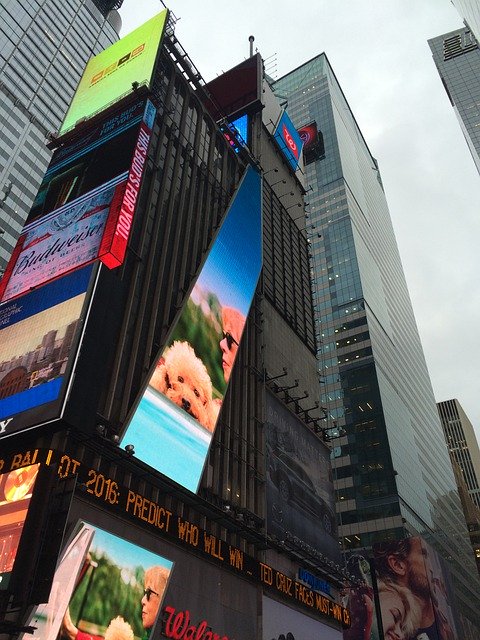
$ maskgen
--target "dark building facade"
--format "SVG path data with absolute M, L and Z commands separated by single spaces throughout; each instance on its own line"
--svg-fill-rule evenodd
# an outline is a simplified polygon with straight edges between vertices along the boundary
M 19 235 L 51 157 L 51 152 L 44 146 L 48 136 L 59 128 L 88 59 L 118 39 L 120 19 L 116 10 L 122 3 L 86 1 L 60 2 L 53 0 L 35 0 L 27 3 L 16 1 L 3 5 L 0 20 L 0 133 L 2 141 L 0 152 L 0 269 L 2 273 Z
M 80 618 L 91 614 L 73 598 L 69 608 L 70 622 L 41 611 L 27 613 L 27 602 L 46 603 L 49 571 L 60 553 L 62 561 L 53 582 L 59 590 L 59 570 L 69 562 L 69 550 L 84 545 L 99 567 L 86 566 L 85 575 L 113 577 L 118 568 L 105 573 L 99 561 L 108 549 L 123 548 L 122 558 L 151 553 L 141 566 L 159 565 L 172 572 L 162 604 L 162 618 L 151 637 L 192 637 L 257 638 L 285 635 L 291 629 L 277 628 L 279 621 L 294 615 L 300 640 L 314 629 L 330 640 L 340 640 L 342 625 L 349 625 L 348 612 L 340 605 L 339 592 L 344 576 L 339 567 L 333 504 L 333 488 L 320 404 L 308 246 L 303 213 L 304 187 L 262 115 L 263 88 L 272 102 L 269 108 L 280 111 L 265 80 L 260 56 L 250 61 L 256 98 L 243 104 L 248 119 L 247 140 L 235 141 L 225 125 L 239 113 L 219 113 L 215 87 L 206 85 L 168 24 L 148 93 L 138 92 L 138 86 L 116 107 L 110 107 L 109 116 L 118 119 L 139 101 L 150 99 L 156 111 L 124 263 L 111 271 L 98 261 L 46 284 L 53 292 L 67 279 L 78 288 L 77 300 L 92 299 L 87 313 L 68 314 L 59 336 L 46 329 L 38 345 L 25 345 L 24 357 L 30 381 L 29 396 L 37 398 L 34 371 L 40 362 L 42 381 L 55 382 L 54 366 L 71 372 L 66 353 L 75 348 L 77 331 L 83 332 L 74 365 L 75 371 L 57 419 L 40 418 L 23 429 L 29 411 L 4 416 L 0 423 L 4 441 L 3 468 L 24 484 L 27 480 L 20 470 L 42 463 L 40 474 L 55 468 L 54 495 L 43 526 L 38 526 L 40 556 L 28 586 L 12 584 L 21 593 L 13 600 L 0 592 L 0 604 L 7 615 L 2 630 L 10 638 L 24 627 L 38 627 L 52 619 L 51 629 L 82 624 Z M 135 441 L 118 442 L 173 327 L 182 313 L 197 278 L 220 231 L 247 167 L 262 176 L 263 266 L 197 494 L 155 470 L 134 455 Z M 145 629 L 148 603 L 158 597 L 159 583 L 145 571 L 144 583 L 137 587 Z M 62 158 L 63 149 L 75 147 L 95 126 L 87 123 L 67 135 L 53 160 Z M 297 482 L 308 501 L 298 505 L 290 482 Z M 13 495 L 11 475 L 0 481 L 7 497 Z M 300 566 L 310 572 L 309 582 L 297 579 Z M 284 617 L 267 615 L 267 607 L 279 609 Z M 267 447 L 267 430 L 279 435 Z M 35 288 L 16 300 L 31 301 Z M 264 632 L 259 631 L 266 599 Z M 163 443 L 152 441 L 151 447 L 162 449 Z M 319 587 L 310 587 L 315 576 Z
M 374 543 L 420 534 L 450 561 L 455 580 L 456 594 L 463 613 L 478 625 L 478 616 L 471 604 L 476 598 L 477 575 L 455 481 L 446 448 L 389 214 L 378 165 L 366 143 L 325 54 L 321 54 L 275 82 L 274 89 L 279 98 L 288 101 L 288 109 L 298 129 L 314 123 L 323 136 L 324 152 L 306 166 L 306 179 L 310 187 L 307 226 L 313 257 L 314 298 L 320 366 L 323 383 L 322 402 L 327 409 L 326 425 L 333 440 L 333 461 L 340 539 L 345 555 L 368 553 Z
M 461 128 L 478 171 L 480 171 L 480 134 L 479 130 L 480 116 L 480 50 L 477 39 L 467 25 L 466 27 L 435 37 L 428 41 L 437 69 L 451 104 L 459 121 Z

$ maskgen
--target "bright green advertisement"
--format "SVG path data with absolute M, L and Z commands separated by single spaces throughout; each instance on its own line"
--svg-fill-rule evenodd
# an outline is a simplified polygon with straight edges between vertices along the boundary
M 121 97 L 132 89 L 132 82 L 149 85 L 152 75 L 154 65 L 166 22 L 168 10 L 166 9 L 90 60 L 87 65 L 65 119 L 60 130 L 60 134 L 73 127 L 79 119 L 90 117 Z

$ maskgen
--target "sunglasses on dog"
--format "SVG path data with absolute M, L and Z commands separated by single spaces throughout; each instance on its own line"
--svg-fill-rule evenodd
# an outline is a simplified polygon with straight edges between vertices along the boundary
M 150 588 L 146 588 L 143 593 L 147 600 L 148 601 L 150 601 L 150 598 L 152 594 L 153 594 L 158 596 L 159 594 Z
M 226 338 L 228 349 L 231 350 L 233 344 L 237 344 L 235 345 L 239 346 L 239 344 L 233 337 L 229 332 L 223 332 L 223 336 L 225 340 Z

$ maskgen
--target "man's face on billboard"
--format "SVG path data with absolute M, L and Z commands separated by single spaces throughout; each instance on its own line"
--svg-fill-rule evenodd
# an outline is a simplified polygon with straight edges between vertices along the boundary
M 413 538 L 410 552 L 407 558 L 408 566 L 408 585 L 413 593 L 424 599 L 430 598 L 430 588 L 427 575 L 425 562 L 427 553 L 423 546 L 420 538 Z

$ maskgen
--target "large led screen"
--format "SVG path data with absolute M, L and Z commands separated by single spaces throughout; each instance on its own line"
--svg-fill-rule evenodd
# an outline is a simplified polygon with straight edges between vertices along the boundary
M 151 377 L 148 386 L 132 416 L 123 441 L 134 445 L 136 455 L 143 461 L 192 491 L 197 488 L 235 359 L 261 268 L 261 182 L 259 173 L 250 166 L 244 176 L 187 302 Z
M 95 640 L 136 640 L 149 637 L 155 626 L 172 569 L 173 563 L 168 559 L 90 524 L 80 523 L 69 540 L 59 559 L 48 604 L 38 606 L 29 619 L 29 625 L 37 628 L 34 634 L 24 633 L 22 638 L 41 638 L 45 640 L 56 640 L 60 631 L 60 637 Z
M 376 576 L 382 626 L 385 638 L 406 638 L 444 640 L 461 640 L 457 628 L 454 601 L 449 572 L 445 562 L 420 536 L 384 543 L 379 543 L 373 546 L 373 559 Z
M 94 57 L 88 62 L 60 131 L 60 135 L 71 128 L 81 119 L 87 119 L 121 98 L 132 89 L 132 83 L 145 84 L 150 84 L 154 66 L 166 23 L 168 12 L 166 9 Z
M 6 301 L 99 258 L 111 269 L 120 265 L 124 257 L 144 168 L 155 112 L 152 103 L 147 100 L 133 105 L 106 121 L 96 129 L 97 137 L 88 136 L 86 143 L 63 149 L 53 157 L 8 265 L 0 286 L 0 299 Z
M 266 395 L 266 418 L 265 431 L 266 437 L 267 493 L 267 528 L 269 533 L 287 541 L 308 544 L 315 550 L 338 562 L 339 554 L 335 509 L 335 502 L 329 450 L 326 445 L 277 399 L 271 394 Z
M 267 597 L 263 596 L 263 616 L 262 621 L 263 631 L 262 636 L 263 640 L 342 640 L 342 632 L 336 629 L 330 627 L 300 612 Z M 360 635 L 356 640 L 365 640 Z
M 58 417 L 62 399 L 80 330 L 92 268 L 89 266 L 48 284 L 16 300 L 0 304 L 0 437 Z
M 302 139 L 296 130 L 291 120 L 286 111 L 284 111 L 281 116 L 275 130 L 274 137 L 283 153 L 286 158 L 294 170 L 296 170 L 301 156 L 303 143 Z
M 318 131 L 316 122 L 315 121 L 301 128 L 297 131 L 303 143 L 303 154 L 305 165 L 307 165 L 323 157 L 325 153 L 323 138 L 322 133 Z
M 27 515 L 40 465 L 36 464 L 6 472 L 0 475 L 0 590 L 8 589 Z

